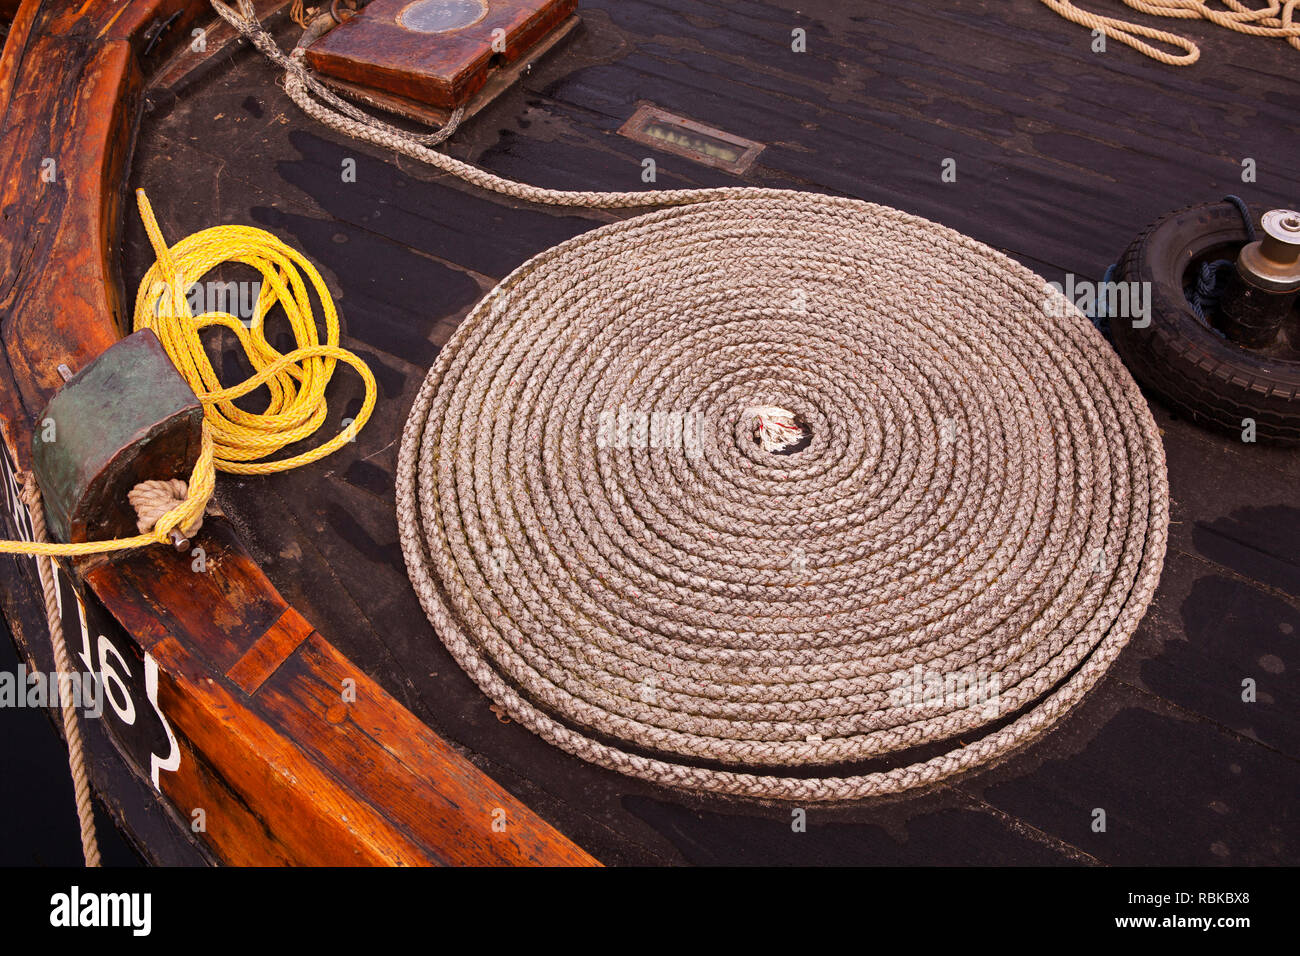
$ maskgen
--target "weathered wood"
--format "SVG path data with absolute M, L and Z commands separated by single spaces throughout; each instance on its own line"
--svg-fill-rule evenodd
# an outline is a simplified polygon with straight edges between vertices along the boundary
M 121 339 L 69 379 L 40 414 L 33 442 L 33 467 L 42 491 L 47 528 L 53 540 L 77 542 L 136 534 L 138 518 L 127 496 L 141 481 L 188 479 L 201 452 L 203 407 L 167 355 L 153 330 L 141 330 Z
M 426 862 L 568 864 L 593 861 L 451 749 L 316 634 L 304 618 L 286 603 L 241 547 L 233 530 L 221 517 L 210 517 L 195 542 L 203 551 L 201 571 L 191 556 L 163 548 L 139 550 L 116 562 L 85 567 L 85 577 L 112 614 L 158 660 L 173 688 L 162 710 L 231 787 L 244 778 L 240 799 L 305 862 L 316 850 L 281 833 L 277 808 L 285 798 L 275 787 L 278 778 L 245 767 L 265 759 L 285 765 L 292 774 L 319 778 L 309 801 L 293 803 L 293 818 L 321 816 L 329 826 L 339 805 L 351 799 L 415 832 Z M 483 818 L 476 808 L 483 808 L 490 831 L 491 813 L 499 809 L 510 823 L 508 838 L 488 839 L 470 821 Z M 220 732 L 194 738 L 179 710 L 199 721 L 204 713 L 221 713 Z M 219 673 L 260 702 L 261 720 L 207 674 Z M 414 862 L 410 849 L 399 844 L 388 862 Z M 330 708 L 335 703 L 344 714 L 357 709 L 346 727 Z M 334 843 L 348 844 L 352 830 L 334 835 Z M 344 683 L 358 702 L 343 706 Z M 434 813 L 434 807 L 460 808 L 454 812 Z M 382 844 L 383 830 L 366 838 Z M 343 781 L 333 793 L 325 781 Z M 165 793 L 171 776 L 162 776 Z
M 513 85 L 543 59 L 558 48 L 581 26 L 579 16 L 570 16 L 510 62 L 490 69 L 484 84 L 461 105 L 461 124 L 465 123 Z M 335 77 L 321 76 L 322 83 L 356 102 L 433 126 L 440 126 L 448 122 L 455 110 L 380 91 Z
M 290 861 L 311 865 L 414 865 L 442 862 L 387 819 L 387 814 L 346 788 L 320 767 L 303 759 L 298 744 L 257 718 L 222 683 L 209 677 L 177 640 L 167 637 L 151 650 L 160 667 L 159 700 L 179 736 L 188 741 L 237 798 L 285 848 Z M 208 831 L 219 855 L 261 852 L 243 844 L 258 837 L 237 831 Z M 175 805 L 180 795 L 171 795 L 172 778 L 162 777 L 162 788 Z
M 387 694 L 318 634 L 313 634 L 258 691 L 256 701 L 259 711 L 272 715 L 299 740 L 331 763 L 350 785 L 381 794 L 386 812 L 455 865 L 590 865 L 594 860 L 576 847 L 557 844 L 546 822 L 498 786 L 484 786 L 482 773 L 409 712 L 389 706 Z
M 265 682 L 313 632 L 309 623 L 290 606 L 279 619 L 227 670 L 227 676 L 246 694 L 253 696 Z

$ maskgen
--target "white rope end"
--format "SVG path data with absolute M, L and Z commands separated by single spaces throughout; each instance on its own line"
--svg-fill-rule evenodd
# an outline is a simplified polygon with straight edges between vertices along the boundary
M 180 479 L 166 480 L 149 480 L 136 484 L 128 494 L 128 500 L 137 513 L 137 527 L 140 534 L 148 534 L 155 526 L 161 517 L 184 502 L 188 493 L 188 483 Z M 192 538 L 202 526 L 202 511 L 191 525 L 179 529 L 186 538 Z
M 755 416 L 755 436 L 764 450 L 770 452 L 778 452 L 799 443 L 804 437 L 803 429 L 798 425 L 792 412 L 776 406 L 759 406 L 748 410 Z

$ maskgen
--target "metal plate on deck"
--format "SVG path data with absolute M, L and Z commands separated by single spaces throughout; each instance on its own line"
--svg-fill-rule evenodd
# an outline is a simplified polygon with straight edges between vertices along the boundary
M 482 19 L 488 12 L 487 4 L 481 0 L 415 0 L 402 9 L 397 18 L 399 24 L 409 30 L 422 33 L 442 33 L 462 29 Z
M 620 134 L 643 144 L 739 175 L 747 171 L 764 148 L 762 144 L 669 112 L 652 104 L 643 103 L 619 130 Z

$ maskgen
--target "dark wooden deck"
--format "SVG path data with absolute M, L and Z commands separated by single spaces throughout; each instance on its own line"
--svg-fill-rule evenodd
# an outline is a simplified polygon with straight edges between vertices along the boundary
M 149 92 L 130 186 L 145 186 L 171 240 L 216 223 L 245 222 L 272 229 L 319 265 L 341 305 L 347 344 L 372 364 L 381 385 L 380 407 L 354 447 L 310 468 L 267 478 L 222 478 L 217 496 L 247 546 L 286 598 L 332 642 L 439 734 L 604 863 L 1263 864 L 1300 863 L 1300 494 L 1300 454 L 1251 446 L 1201 430 L 1156 406 L 1168 455 L 1174 519 L 1162 588 L 1130 647 L 1089 699 L 1044 739 L 993 768 L 923 793 L 863 805 L 809 808 L 807 833 L 792 833 L 789 807 L 680 795 L 586 765 L 497 717 L 435 638 L 407 581 L 394 522 L 392 473 L 408 404 L 439 347 L 481 294 L 530 255 L 608 218 L 608 214 L 536 208 L 482 193 L 407 160 L 335 135 L 298 113 L 262 56 L 244 49 L 184 88 Z M 1033 0 L 874 3 L 582 0 L 583 27 L 548 61 L 454 136 L 449 151 L 502 174 L 551 187 L 639 189 L 642 157 L 656 155 L 660 187 L 737 182 L 725 173 L 638 145 L 616 133 L 641 100 L 767 144 L 743 182 L 837 192 L 895 206 L 947 224 L 1007 252 L 1051 279 L 1100 276 L 1135 232 L 1166 210 L 1235 193 L 1260 204 L 1300 203 L 1300 56 L 1286 46 L 1175 20 L 1173 28 L 1202 40 L 1203 61 L 1189 70 L 1163 67 L 1116 43 L 1104 56 L 1089 51 L 1090 35 Z M 142 228 L 128 205 L 124 258 L 128 297 L 152 258 Z M 361 386 L 341 372 L 330 400 L 337 420 L 356 413 Z M 807 53 L 790 52 L 793 28 L 807 29 Z M 1241 682 L 1256 679 L 1259 701 L 1242 703 Z M 1241 182 L 1244 157 L 1256 160 L 1258 182 Z M 1095 807 L 1107 810 L 1107 833 L 1090 830 Z M 356 183 L 341 181 L 343 159 L 357 159 Z M 957 182 L 939 178 L 946 157 L 957 160 Z M 227 380 L 243 376 L 233 350 L 226 360 Z

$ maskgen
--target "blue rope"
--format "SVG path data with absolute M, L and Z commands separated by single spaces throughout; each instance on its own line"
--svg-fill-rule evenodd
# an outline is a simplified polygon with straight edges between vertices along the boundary
M 1091 321 L 1101 334 L 1110 340 L 1110 324 L 1106 306 L 1107 298 L 1099 289 L 1094 310 L 1094 315 L 1090 316 Z M 1102 280 L 1102 290 L 1112 282 L 1119 269 L 1118 263 L 1114 263 L 1108 267 Z
M 1235 266 L 1234 260 L 1221 259 L 1202 263 L 1194 285 L 1185 288 L 1185 294 L 1199 320 L 1208 323 L 1207 314 L 1215 309 L 1226 288 L 1230 268 Z M 1228 195 L 1222 200 L 1235 206 L 1242 217 L 1247 235 L 1247 242 L 1256 242 L 1257 234 L 1252 215 L 1246 202 L 1236 195 Z M 1098 294 L 1094 315 L 1090 317 L 1094 325 L 1105 337 L 1110 338 L 1110 325 L 1106 307 L 1107 296 Z M 1112 282 L 1118 272 L 1119 264 L 1114 262 L 1107 268 L 1102 281 L 1103 287 Z
M 1186 297 L 1198 319 L 1208 324 L 1210 315 L 1215 311 L 1226 287 L 1234 261 L 1226 258 L 1202 263 L 1194 285 L 1184 290 Z M 1225 196 L 1224 201 L 1233 204 L 1241 215 L 1245 226 L 1248 242 L 1255 242 L 1257 235 L 1253 218 L 1244 200 L 1234 195 Z
M 1202 263 L 1194 287 L 1185 290 L 1185 294 L 1197 317 L 1203 322 L 1208 322 L 1207 314 L 1215 309 L 1226 288 L 1230 270 L 1236 266 L 1232 260 L 1221 259 Z
M 1237 208 L 1243 219 L 1247 233 L 1247 243 L 1257 241 L 1257 234 L 1252 215 L 1245 201 L 1236 195 L 1229 195 L 1224 198 L 1224 201 L 1232 203 Z

